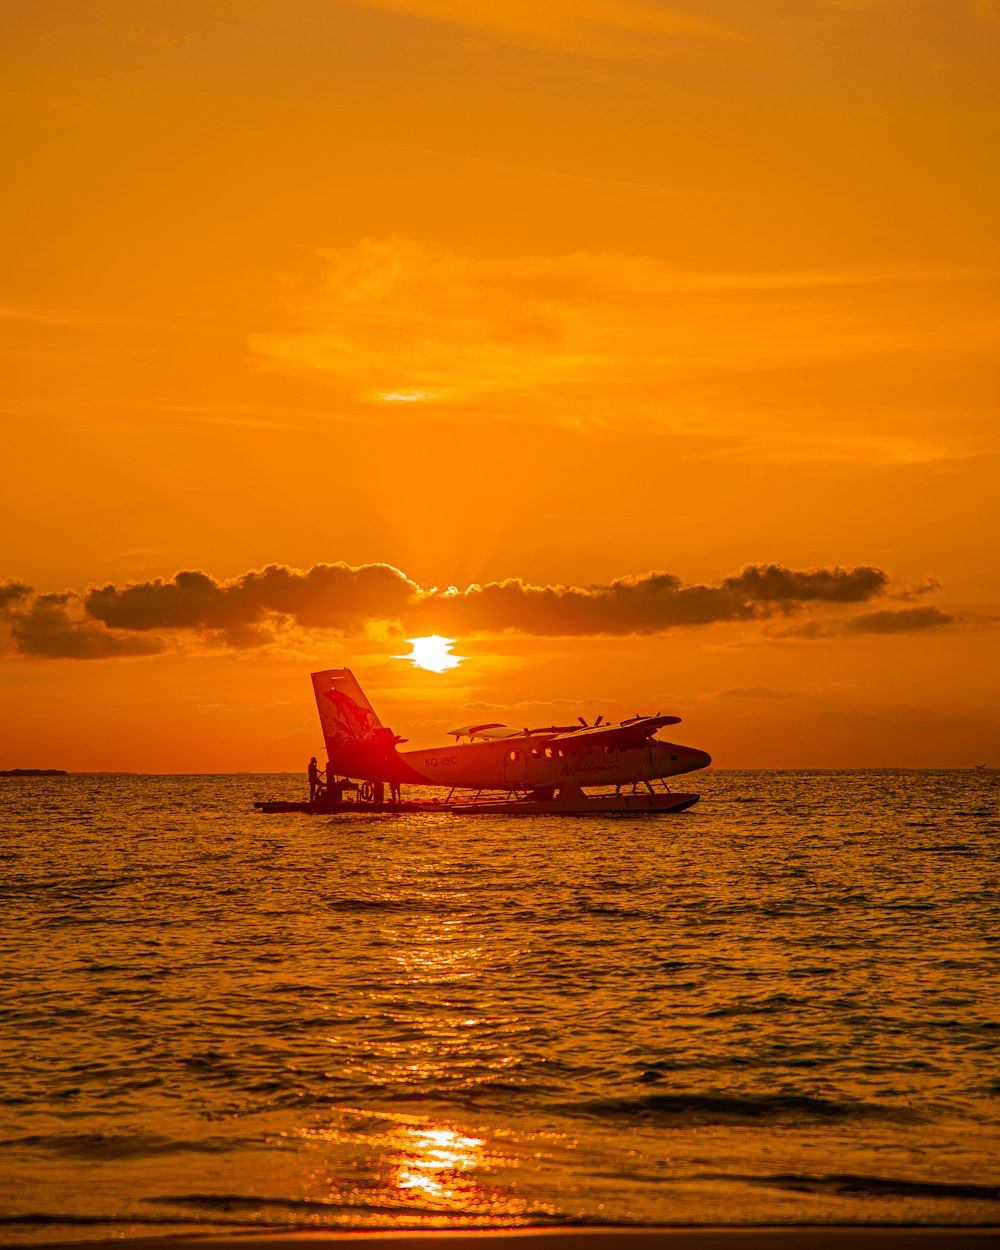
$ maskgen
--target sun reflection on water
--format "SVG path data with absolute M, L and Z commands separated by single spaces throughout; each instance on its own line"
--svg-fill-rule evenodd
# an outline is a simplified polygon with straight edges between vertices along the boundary
M 455 980 L 467 980 L 479 975 L 484 952 L 480 946 L 467 944 L 468 938 L 463 939 L 454 921 L 441 921 L 435 926 L 421 926 L 418 931 L 404 934 L 391 930 L 386 931 L 386 936 L 395 941 L 405 940 L 409 943 L 393 957 L 393 961 L 405 976 L 407 983 L 414 985 L 430 985 Z
M 473 1206 L 482 1206 L 482 1200 L 475 1201 L 475 1191 L 485 1194 L 468 1174 L 486 1168 L 483 1139 L 467 1136 L 448 1128 L 426 1129 L 409 1128 L 405 1131 L 407 1149 L 393 1160 L 392 1179 L 398 1190 L 414 1192 L 428 1203 L 469 1209 L 471 1198 Z
M 530 1204 L 521 1194 L 519 1173 L 528 1157 L 537 1163 L 540 1144 L 495 1123 L 496 1107 L 476 1115 L 471 1123 L 412 1114 L 432 1100 L 442 1106 L 486 1095 L 499 1080 L 510 1081 L 519 1061 L 509 1033 L 518 1029 L 518 1017 L 489 985 L 496 951 L 464 892 L 449 886 L 435 863 L 425 860 L 382 883 L 379 897 L 386 910 L 376 918 L 374 937 L 383 955 L 378 973 L 365 983 L 365 1037 L 348 1043 L 345 1036 L 330 1036 L 331 1055 L 351 1048 L 350 1063 L 329 1069 L 330 1079 L 345 1080 L 372 1096 L 337 1112 L 322 1129 L 301 1130 L 326 1157 L 326 1171 L 316 1173 L 317 1201 L 326 1209 L 367 1210 L 364 1222 L 376 1227 L 406 1223 L 429 1227 L 510 1225 L 553 1218 L 555 1210 L 536 1198 Z M 398 1109 L 388 1114 L 371 1104 L 390 1098 Z
M 537 1199 L 529 1203 L 520 1193 L 514 1176 L 528 1162 L 537 1168 L 539 1161 L 549 1156 L 553 1143 L 534 1132 L 522 1136 L 506 1128 L 492 1129 L 477 1137 L 465 1126 L 404 1114 L 389 1114 L 356 1108 L 342 1110 L 323 1128 L 301 1129 L 291 1135 L 310 1144 L 323 1158 L 301 1185 L 304 1197 L 319 1218 L 350 1226 L 365 1212 L 361 1224 L 373 1227 L 403 1226 L 437 1228 L 462 1225 L 480 1227 L 547 1221 L 555 1216 L 555 1208 Z

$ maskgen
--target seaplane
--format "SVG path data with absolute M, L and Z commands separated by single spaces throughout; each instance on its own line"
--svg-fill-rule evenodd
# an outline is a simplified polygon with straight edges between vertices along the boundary
M 397 803 L 401 784 L 449 788 L 448 810 L 462 814 L 484 813 L 677 812 L 694 805 L 700 795 L 670 791 L 665 779 L 707 767 L 712 762 L 707 752 L 658 739 L 657 731 L 679 722 L 680 717 L 636 715 L 617 724 L 606 723 L 601 715 L 591 726 L 580 716 L 576 725 L 514 728 L 498 723 L 469 724 L 450 731 L 451 744 L 416 750 L 399 750 L 406 740 L 383 725 L 350 668 L 314 672 L 312 681 L 329 763 L 328 774 L 343 777 L 346 784 L 360 782 L 359 795 L 381 807 L 385 784 L 390 784 Z

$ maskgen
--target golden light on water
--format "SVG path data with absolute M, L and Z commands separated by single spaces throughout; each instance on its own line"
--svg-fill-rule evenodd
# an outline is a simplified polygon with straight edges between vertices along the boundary
M 300 1179 L 304 1197 L 324 1214 L 344 1203 L 348 1208 L 366 1207 L 432 1228 L 458 1224 L 472 1225 L 522 1223 L 529 1205 L 517 1189 L 513 1175 L 525 1156 L 538 1161 L 540 1143 L 535 1135 L 504 1144 L 454 1125 L 401 1113 L 389 1114 L 366 1106 L 346 1110 L 324 1127 L 304 1127 L 289 1135 L 310 1145 L 315 1165 Z M 553 1213 L 547 1205 L 534 1203 L 533 1210 L 549 1215 Z
M 329 1121 L 321 1126 L 303 1124 L 294 1135 L 310 1143 L 318 1159 L 301 1188 L 324 1221 L 340 1206 L 346 1214 L 332 1217 L 340 1227 L 360 1218 L 365 1226 L 504 1227 L 555 1216 L 557 1208 L 547 1195 L 523 1195 L 524 1168 L 535 1171 L 557 1151 L 576 1148 L 560 1134 L 524 1133 L 496 1123 L 495 1113 L 482 1120 L 470 1108 L 471 1122 L 441 1120 L 411 1111 L 429 1100 L 468 1098 L 479 1088 L 488 1091 L 520 1062 L 506 1031 L 517 1019 L 489 993 L 478 1005 L 495 950 L 469 902 L 468 892 L 443 880 L 434 855 L 428 852 L 409 860 L 406 870 L 386 875 L 376 892 L 385 908 L 373 931 L 387 955 L 382 974 L 375 984 L 366 984 L 367 1009 L 380 1025 L 354 1052 L 351 1064 L 339 1067 L 339 1078 L 368 1093 L 352 1106 L 332 1109 Z M 347 1037 L 339 1033 L 328 1038 L 332 1053 L 343 1050 Z M 389 1111 L 383 1104 L 386 1096 L 396 1105 Z
M 416 667 L 435 672 L 443 672 L 457 667 L 466 657 L 452 655 L 451 652 L 456 640 L 437 635 L 407 639 L 412 649 L 411 655 L 395 657 L 409 661 Z
M 463 1135 L 451 1129 L 410 1129 L 407 1133 L 407 1149 L 397 1164 L 396 1183 L 400 1190 L 415 1192 L 436 1203 L 454 1204 L 460 1200 L 468 1202 L 473 1183 L 467 1174 L 486 1167 L 482 1139 Z
M 365 981 L 366 1017 L 379 1025 L 352 1049 L 351 1063 L 339 1066 L 337 1076 L 360 1094 L 357 1104 L 332 1108 L 329 1121 L 321 1126 L 302 1125 L 295 1134 L 310 1143 L 319 1161 L 302 1188 L 323 1219 L 340 1205 L 346 1212 L 336 1225 L 452 1227 L 505 1227 L 556 1216 L 556 1205 L 545 1196 L 524 1197 L 523 1174 L 565 1147 L 563 1135 L 523 1134 L 497 1122 L 496 1111 L 481 1120 L 470 1104 L 476 1089 L 489 1093 L 520 1062 L 506 1031 L 518 1021 L 494 995 L 484 992 L 495 951 L 488 928 L 469 905 L 469 892 L 442 876 L 436 852 L 416 848 L 403 867 L 380 878 L 375 896 L 382 905 L 371 930 L 385 954 L 381 975 L 373 982 Z M 466 1103 L 470 1123 L 413 1114 L 414 1108 L 443 1100 Z M 340 1031 L 328 1037 L 332 1057 L 351 1043 Z

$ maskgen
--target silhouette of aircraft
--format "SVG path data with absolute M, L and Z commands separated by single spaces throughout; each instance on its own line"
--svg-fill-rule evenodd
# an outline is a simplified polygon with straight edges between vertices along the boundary
M 495 723 L 469 725 L 450 731 L 454 744 L 400 752 L 399 745 L 406 741 L 382 724 L 352 672 L 345 667 L 311 674 L 329 761 L 336 773 L 355 780 L 426 785 L 481 791 L 505 791 L 540 811 L 548 803 L 564 809 L 567 803 L 587 803 L 583 787 L 644 787 L 643 806 L 659 810 L 678 810 L 695 802 L 698 796 L 654 792 L 651 783 L 709 766 L 712 758 L 704 751 L 659 740 L 655 735 L 660 728 L 680 722 L 678 716 L 635 716 L 616 724 L 603 723 L 603 716 L 590 726 L 580 717 L 577 725 L 516 729 Z

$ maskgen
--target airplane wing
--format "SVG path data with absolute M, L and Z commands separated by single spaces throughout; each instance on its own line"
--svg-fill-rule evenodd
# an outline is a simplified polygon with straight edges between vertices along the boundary
M 523 735 L 522 731 L 511 729 L 501 724 L 482 724 L 480 725 L 471 725 L 448 731 L 449 735 L 455 737 L 457 742 L 461 737 L 467 737 L 473 741 L 477 739 L 489 741 Z
M 617 725 L 602 725 L 598 727 L 582 728 L 560 734 L 550 740 L 554 742 L 573 741 L 574 743 L 583 742 L 596 746 L 609 747 L 620 750 L 637 749 L 645 746 L 659 728 L 665 725 L 679 723 L 681 718 L 674 716 L 654 716 L 650 717 L 637 717 Z

